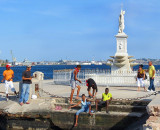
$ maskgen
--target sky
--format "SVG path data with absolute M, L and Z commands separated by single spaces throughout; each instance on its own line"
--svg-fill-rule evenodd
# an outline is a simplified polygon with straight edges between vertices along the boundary
M 128 36 L 128 53 L 136 58 L 153 58 L 160 59 L 159 51 L 160 49 L 160 1 L 158 0 L 0 0 L 0 59 L 12 61 L 12 58 L 10 52 L 12 50 L 14 55 L 18 61 L 22 61 L 26 58 L 30 61 L 56 61 L 61 59 L 85 61 L 86 60 L 106 60 L 116 52 L 116 40 L 115 36 L 118 32 L 118 20 L 121 8 L 123 3 L 123 10 L 125 10 L 125 27 L 124 31 Z

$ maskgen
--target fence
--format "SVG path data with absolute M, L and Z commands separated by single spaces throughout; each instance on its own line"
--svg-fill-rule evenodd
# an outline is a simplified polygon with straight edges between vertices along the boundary
M 110 70 L 98 69 L 94 70 L 83 70 L 79 72 L 78 77 L 82 82 L 81 86 L 85 86 L 85 81 L 90 78 L 94 79 L 97 84 L 97 85 L 102 86 L 137 86 L 136 78 L 137 74 L 137 71 L 133 71 L 132 73 L 127 73 L 122 71 L 118 73 L 111 73 Z M 53 73 L 53 79 L 55 84 L 64 85 L 70 85 L 70 81 L 71 73 L 72 70 L 54 70 Z M 160 86 L 160 70 L 156 71 L 155 84 L 156 86 Z M 145 82 L 146 86 L 149 86 L 149 77 Z

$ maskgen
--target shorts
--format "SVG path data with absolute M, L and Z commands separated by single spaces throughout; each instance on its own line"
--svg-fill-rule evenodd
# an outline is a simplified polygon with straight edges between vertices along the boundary
M 143 78 L 137 78 L 137 84 L 139 88 L 140 86 L 145 87 L 145 84 Z
M 92 103 L 88 102 L 87 102 L 86 106 L 83 106 L 80 110 L 76 112 L 76 115 L 78 115 L 83 112 L 89 113 L 89 105 Z M 91 112 L 92 113 L 93 113 L 92 109 Z
M 8 88 L 10 87 L 12 92 L 15 92 L 15 87 L 14 89 L 13 81 L 9 81 L 5 80 L 5 86 L 6 94 L 8 94 Z
M 71 89 L 75 89 L 78 85 L 76 81 L 71 81 Z
M 105 106 L 106 106 L 106 101 L 100 101 L 98 105 L 102 107 Z

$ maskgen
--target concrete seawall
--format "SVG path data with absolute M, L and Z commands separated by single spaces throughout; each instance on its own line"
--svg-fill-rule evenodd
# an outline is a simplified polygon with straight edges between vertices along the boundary
M 114 100 L 112 101 L 109 114 L 107 114 L 102 110 L 103 111 L 97 113 L 93 113 L 93 116 L 90 116 L 86 113 L 81 113 L 79 117 L 78 126 L 79 127 L 73 127 L 75 119 L 75 115 L 76 111 L 81 107 L 79 107 L 76 109 L 69 110 L 65 108 L 62 105 L 62 110 L 55 110 L 55 107 L 60 105 L 58 104 L 64 105 L 68 104 L 67 107 L 69 107 L 68 100 L 67 100 L 63 98 L 54 98 L 49 99 L 39 99 L 35 100 L 29 105 L 19 106 L 16 102 L 12 101 L 10 101 L 6 103 L 1 104 L 1 116 L 4 119 L 0 121 L 1 123 L 0 128 L 5 127 L 8 129 L 32 129 L 36 128 L 47 129 L 67 129 L 67 130 L 72 128 L 77 129 L 92 129 L 94 130 L 99 129 L 103 130 L 110 129 L 116 130 L 117 129 L 122 129 L 126 128 L 131 124 L 137 120 L 140 120 L 147 113 L 144 108 L 149 102 L 150 101 L 118 101 Z M 94 104 L 91 109 L 95 110 Z M 134 107 L 139 107 L 135 111 Z M 126 111 L 121 111 L 125 108 Z M 77 102 L 76 100 L 73 102 Z
M 80 107 L 70 110 L 68 110 L 69 105 L 68 101 L 70 93 L 70 86 L 54 85 L 51 80 L 42 82 L 43 90 L 48 93 L 43 93 L 42 97 L 34 100 L 32 98 L 29 105 L 25 104 L 22 106 L 20 106 L 18 100 L 14 95 L 10 95 L 10 100 L 5 102 L 5 94 L 1 92 L 0 101 L 1 99 L 0 106 L 0 129 L 11 129 L 9 130 L 15 129 L 19 130 L 20 129 L 56 129 L 54 130 L 61 129 L 70 129 L 73 127 L 75 115 L 76 111 L 81 108 Z M 94 113 L 92 117 L 85 113 L 80 114 L 78 122 L 78 127 L 72 129 L 100 129 L 104 130 L 109 129 L 124 129 L 126 128 L 137 120 L 141 120 L 145 116 L 147 115 L 146 107 L 151 100 L 155 99 L 156 95 L 150 95 L 151 93 L 141 91 L 139 92 L 136 91 L 137 88 L 127 87 L 109 87 L 110 91 L 112 94 L 114 99 L 111 103 L 109 109 L 111 114 L 106 114 L 103 107 L 102 112 L 98 113 Z M 97 98 L 101 98 L 101 96 L 105 89 L 105 87 L 98 87 L 98 91 Z M 83 93 L 87 95 L 86 87 L 82 87 L 80 93 Z M 19 90 L 19 83 L 14 83 L 17 91 Z M 62 110 L 55 110 L 55 106 L 61 106 Z M 0 91 L 5 92 L 3 85 L 1 83 Z M 57 98 L 53 97 L 53 94 L 59 96 L 64 98 Z M 95 111 L 95 107 L 93 103 L 92 108 Z M 78 100 L 74 100 L 75 104 Z M 138 99 L 137 97 L 142 97 Z M 50 95 L 47 94 L 50 93 Z

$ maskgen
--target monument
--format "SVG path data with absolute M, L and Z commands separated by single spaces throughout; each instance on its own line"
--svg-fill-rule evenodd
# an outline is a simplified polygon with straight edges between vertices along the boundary
M 121 10 L 121 12 L 119 18 L 119 29 L 118 34 L 114 37 L 116 37 L 117 45 L 117 50 L 115 54 L 115 56 L 109 56 L 113 59 L 109 59 L 110 63 L 108 63 L 106 64 L 111 66 L 111 73 L 132 73 L 132 67 L 138 64 L 136 63 L 131 63 L 136 60 L 134 59 L 130 59 L 134 56 L 129 56 L 127 52 L 127 41 L 128 35 L 125 34 L 124 31 L 125 26 L 124 21 L 124 17 L 125 11 Z
M 124 21 L 124 19 L 125 11 L 123 10 L 122 9 L 119 18 L 119 26 L 118 33 L 116 36 L 117 48 L 116 52 L 114 56 L 110 56 L 112 59 L 107 60 L 110 62 L 106 65 L 110 65 L 111 67 L 111 73 L 109 72 L 102 72 L 98 71 L 94 72 L 92 70 L 90 71 L 84 71 L 79 73 L 80 77 L 81 77 L 81 81 L 84 81 L 85 84 L 86 79 L 92 78 L 93 79 L 94 79 L 97 84 L 97 85 L 102 86 L 128 86 L 126 87 L 133 86 L 137 86 L 136 78 L 137 76 L 137 71 L 133 71 L 132 68 L 134 66 L 138 64 L 132 62 L 136 60 L 131 58 L 134 56 L 129 56 L 127 50 L 127 41 L 128 35 L 124 33 L 125 26 Z M 69 85 L 70 81 L 71 71 L 61 72 L 55 71 L 53 72 L 54 82 L 56 84 L 65 84 Z M 160 76 L 156 76 L 155 78 L 155 82 L 156 86 L 160 86 L 159 77 Z M 149 86 L 149 84 L 148 80 L 145 80 L 146 87 L 147 86 Z

